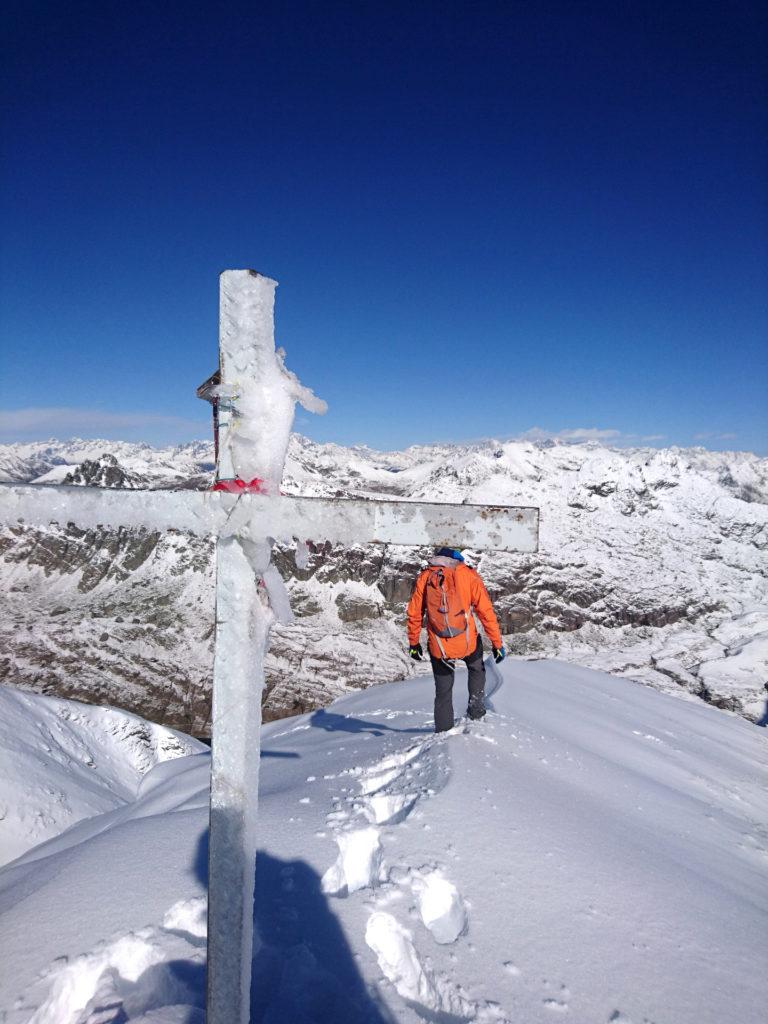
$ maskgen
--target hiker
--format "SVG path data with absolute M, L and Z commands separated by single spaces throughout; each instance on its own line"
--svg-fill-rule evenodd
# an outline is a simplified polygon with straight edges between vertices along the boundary
M 492 645 L 494 658 L 497 663 L 504 659 L 505 651 L 499 627 L 491 602 L 481 578 L 475 570 L 466 565 L 459 550 L 440 546 L 416 580 L 407 609 L 409 653 L 414 660 L 421 661 L 424 656 L 420 641 L 421 624 L 426 624 L 429 651 L 435 682 L 435 732 L 448 731 L 454 724 L 452 694 L 456 662 L 462 660 L 467 665 L 469 697 L 467 713 L 469 718 L 475 720 L 482 718 L 486 712 L 484 701 L 485 673 L 482 642 L 473 613 L 477 615 Z

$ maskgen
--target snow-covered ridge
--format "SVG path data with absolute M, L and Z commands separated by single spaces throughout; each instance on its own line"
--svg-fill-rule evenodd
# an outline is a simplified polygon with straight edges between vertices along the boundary
M 664 690 L 697 696 L 760 721 L 764 715 L 768 672 L 768 460 L 749 453 L 680 449 L 612 449 L 596 445 L 490 441 L 468 445 L 419 446 L 391 453 L 314 442 L 293 434 L 282 488 L 288 493 L 537 505 L 541 510 L 541 550 L 537 556 L 476 555 L 475 560 L 490 588 L 511 652 L 530 657 L 554 656 L 640 679 Z M 0 632 L 9 653 L 0 657 L 0 678 L 56 693 L 120 704 L 197 734 L 205 731 L 209 690 L 213 554 L 209 543 L 177 536 L 72 529 L 33 534 L 7 530 L 0 534 L 0 572 L 8 596 L 0 618 Z M 344 690 L 398 677 L 414 670 L 403 652 L 402 608 L 424 551 L 398 548 L 331 548 L 318 538 L 304 567 L 289 548 L 275 554 L 299 622 L 275 630 L 267 669 L 268 691 L 265 713 L 268 718 L 320 706 Z M 133 444 L 76 441 L 0 447 L 0 467 L 7 480 L 48 482 L 70 476 L 86 484 L 108 486 L 122 478 L 142 487 L 205 487 L 211 481 L 213 446 L 198 443 L 165 449 Z
M 65 475 L 88 461 L 97 462 L 105 452 L 114 457 L 127 472 L 141 479 L 149 486 L 154 485 L 168 487 L 200 474 L 211 473 L 214 467 L 213 446 L 205 442 L 192 442 L 183 445 L 157 448 L 147 444 L 138 443 L 74 439 L 64 442 L 52 439 L 48 441 L 0 445 L 0 482 L 13 483 L 61 483 Z
M 426 1021 L 489 1024 L 546 1024 L 559 1019 L 602 1024 L 763 1024 L 768 985 L 764 968 L 764 939 L 768 908 L 768 763 L 764 733 L 741 719 L 577 666 L 543 661 L 506 663 L 487 718 L 436 737 L 432 731 L 432 687 L 428 678 L 395 683 L 347 696 L 326 709 L 264 727 L 254 919 L 261 941 L 255 961 L 253 1021 L 313 1024 L 421 1024 Z M 209 757 L 204 753 L 160 764 L 146 774 L 132 800 L 83 820 L 0 870 L 0 1019 L 6 1024 L 203 1024 L 205 989 L 205 880 Z M 34 734 L 46 699 L 37 697 L 26 710 Z M 466 677 L 461 672 L 455 690 L 456 711 L 466 707 Z M 37 742 L 38 770 L 45 779 L 47 751 Z M 9 779 L 14 789 L 23 783 L 12 764 Z
M 159 763 L 208 749 L 201 743 L 185 735 L 113 708 L 89 706 L 2 687 L 0 691 L 0 866 L 79 821 L 135 801 L 141 779 Z
M 504 490 L 504 481 L 530 485 L 559 474 L 579 473 L 577 482 L 589 495 L 605 497 L 620 490 L 642 491 L 677 486 L 682 478 L 695 474 L 740 500 L 768 504 L 768 459 L 748 452 L 717 452 L 702 448 L 612 448 L 592 442 L 579 444 L 554 441 L 534 442 L 490 440 L 465 444 L 417 445 L 401 451 L 381 452 L 362 446 L 349 447 L 314 442 L 298 434 L 291 435 L 285 476 L 296 487 L 325 486 L 319 493 L 329 494 L 343 481 L 365 492 L 389 491 L 400 496 L 426 497 L 420 489 L 439 481 L 440 489 L 429 493 L 444 500 L 469 500 L 464 489 L 484 484 Z M 129 473 L 144 480 L 146 486 L 169 487 L 214 471 L 213 443 L 199 441 L 175 446 L 157 447 L 142 443 L 74 439 L 67 441 L 54 440 L 0 445 L 0 483 L 55 483 L 86 461 L 98 462 L 103 454 L 109 454 Z

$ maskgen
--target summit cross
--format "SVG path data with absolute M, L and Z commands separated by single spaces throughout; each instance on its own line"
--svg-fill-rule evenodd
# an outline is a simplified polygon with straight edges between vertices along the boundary
M 250 270 L 228 270 L 220 276 L 219 370 L 209 392 L 218 404 L 216 490 L 204 492 L 83 489 L 79 487 L 10 486 L 0 489 L 0 521 L 43 527 L 55 522 L 90 526 L 168 528 L 216 537 L 216 596 L 208 885 L 207 1024 L 249 1024 L 251 971 L 254 948 L 253 925 L 254 875 L 258 842 L 257 811 L 264 664 L 272 623 L 293 621 L 287 590 L 270 557 L 275 541 L 304 544 L 308 538 L 345 544 L 368 543 L 467 547 L 476 550 L 533 552 L 538 548 L 538 509 L 524 507 L 282 496 L 279 489 L 297 400 L 312 412 L 325 412 L 325 405 L 285 367 L 283 350 L 275 350 L 273 318 L 276 281 Z

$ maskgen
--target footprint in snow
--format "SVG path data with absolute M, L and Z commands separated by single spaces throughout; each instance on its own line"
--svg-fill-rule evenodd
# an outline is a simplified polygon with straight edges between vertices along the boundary
M 447 782 L 447 771 L 441 762 L 441 756 L 432 757 L 430 748 L 434 741 L 430 739 L 413 745 L 405 750 L 387 756 L 361 772 L 358 781 L 360 795 L 345 798 L 348 808 L 341 805 L 342 797 L 334 797 L 334 808 L 326 817 L 327 826 L 333 827 L 339 852 L 336 861 L 325 874 L 322 881 L 323 892 L 343 896 L 381 881 L 386 877 L 381 850 L 380 826 L 399 824 L 407 819 L 421 799 L 431 796 Z M 356 829 L 351 826 L 361 816 L 368 821 L 369 827 Z
M 340 832 L 336 837 L 339 852 L 336 861 L 324 874 L 321 883 L 322 891 L 329 895 L 346 896 L 353 892 L 373 886 L 385 879 L 379 831 L 375 826 L 361 829 Z
M 542 1000 L 544 1006 L 551 1011 L 558 1013 L 566 1013 L 569 1009 L 570 992 L 565 985 L 561 985 L 557 997 L 550 996 Z M 550 984 L 545 979 L 544 984 L 545 988 L 549 988 Z
M 24 1020 L 52 1024 L 66 1021 L 87 1024 L 114 1024 L 130 1019 L 125 1007 L 130 1007 L 130 1018 L 145 1020 L 157 1007 L 178 1006 L 190 1024 L 203 1024 L 203 1011 L 197 1006 L 204 983 L 206 930 L 206 897 L 198 897 L 176 902 L 166 911 L 161 926 L 149 926 L 97 944 L 89 951 L 72 958 L 60 957 L 17 999 L 14 1010 L 24 1014 Z M 184 975 L 178 973 L 173 967 L 182 961 L 185 965 Z
M 458 889 L 436 869 L 425 872 L 414 872 L 410 883 L 417 898 L 419 914 L 424 925 L 430 932 L 437 943 L 445 945 L 454 943 L 466 931 L 468 924 L 467 911 Z
M 560 1013 L 566 1013 L 569 1008 L 568 1003 L 555 999 L 543 999 L 543 1005 L 549 1010 Z
M 377 911 L 370 916 L 366 929 L 366 942 L 376 956 L 382 973 L 394 986 L 399 995 L 423 1016 L 434 1019 L 435 1015 L 450 1015 L 458 1021 L 475 1022 L 479 1024 L 511 1024 L 497 1005 L 491 1002 L 478 1002 L 467 998 L 456 984 L 443 974 L 431 970 L 421 958 L 414 944 L 411 933 L 391 915 L 383 911 Z

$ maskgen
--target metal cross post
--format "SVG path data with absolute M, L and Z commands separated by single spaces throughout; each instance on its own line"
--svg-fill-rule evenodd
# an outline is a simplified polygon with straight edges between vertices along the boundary
M 12 486 L 0 489 L 0 521 L 36 526 L 74 522 L 83 526 L 169 528 L 217 537 L 216 616 L 213 691 L 209 863 L 207 1024 L 249 1024 L 251 967 L 253 951 L 253 896 L 257 840 L 256 821 L 264 660 L 273 621 L 291 621 L 287 592 L 269 556 L 273 542 L 313 539 L 333 542 L 461 546 L 477 550 L 536 551 L 538 544 L 538 508 L 438 504 L 419 502 L 308 498 L 280 495 L 279 487 L 296 400 L 318 412 L 322 405 L 283 365 L 283 353 L 274 347 L 273 314 L 275 282 L 252 271 L 225 271 L 220 278 L 220 339 L 217 480 L 259 481 L 259 490 L 193 492 L 90 490 L 77 487 Z

